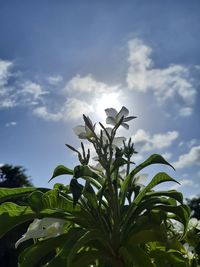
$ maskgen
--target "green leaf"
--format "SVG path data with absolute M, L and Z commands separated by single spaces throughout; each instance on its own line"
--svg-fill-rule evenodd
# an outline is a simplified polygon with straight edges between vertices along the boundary
M 20 254 L 19 259 L 19 267 L 32 267 L 41 266 L 39 265 L 38 265 L 41 259 L 48 255 L 50 252 L 55 251 L 56 248 L 61 246 L 66 242 L 67 234 L 63 234 L 63 235 L 57 237 L 51 238 L 41 241 L 39 241 L 26 249 Z
M 0 205 L 0 237 L 1 237 L 7 232 L 16 226 L 30 220 L 35 218 L 35 213 L 27 206 L 20 206 L 14 203 L 10 202 L 6 202 Z
M 139 204 L 145 196 L 147 192 L 149 192 L 152 188 L 161 183 L 171 181 L 179 183 L 174 179 L 172 178 L 167 174 L 163 172 L 159 172 L 161 173 L 157 173 L 151 181 L 137 196 L 129 207 L 128 209 L 127 216 L 125 219 L 124 227 L 126 228 L 126 227 L 129 223 L 130 218 L 131 218 Z
M 82 186 L 84 185 L 79 184 L 77 180 L 73 178 L 70 183 L 70 189 L 72 193 L 73 197 L 73 202 L 74 208 L 77 203 L 82 193 L 84 187 Z
M 64 266 L 68 266 L 67 263 L 68 256 L 70 251 L 73 246 L 77 241 L 85 232 L 86 231 L 82 229 L 77 227 L 78 228 L 70 228 L 66 235 L 64 244 L 52 260 L 51 260 L 44 266 L 53 267 Z
M 52 176 L 48 182 L 49 182 L 56 177 L 62 175 L 73 175 L 73 170 L 72 170 L 68 168 L 63 165 L 60 165 L 56 167 L 54 171 Z
M 160 225 L 156 227 L 152 227 L 151 229 L 146 230 L 142 230 L 135 233 L 129 236 L 128 241 L 127 239 L 126 246 L 128 246 L 137 245 L 149 242 L 157 241 L 158 242 L 166 242 L 167 238 L 166 231 L 162 225 Z
M 93 188 L 88 181 L 87 183 L 86 181 L 86 185 L 85 185 L 83 193 L 84 197 L 86 197 L 88 201 L 88 205 L 89 205 L 95 209 L 97 208 L 97 198 L 95 192 Z
M 163 210 L 170 213 L 173 213 L 175 216 L 172 215 L 169 217 L 179 221 L 180 222 L 184 225 L 184 232 L 182 236 L 183 239 L 186 233 L 187 227 L 189 221 L 190 215 L 190 210 L 188 206 L 186 205 L 172 206 L 168 206 L 160 205 L 156 207 L 153 208 L 156 209 Z
M 176 250 L 174 250 L 164 251 L 160 249 L 156 249 L 150 252 L 150 253 L 152 257 L 155 260 L 156 266 L 163 267 L 169 266 L 180 267 L 186 267 L 190 266 L 188 263 L 187 257 L 186 259 L 183 254 Z
M 27 187 L 23 188 L 0 188 L 0 203 L 4 202 L 8 200 L 19 198 L 29 194 L 30 193 L 36 190 L 37 190 L 37 188 L 31 187 Z
M 101 177 L 102 176 L 100 176 L 95 172 L 90 169 L 87 165 L 79 165 L 74 168 L 74 177 L 78 179 L 79 178 L 89 177 L 93 179 L 91 180 L 90 181 L 98 188 L 99 188 L 103 181 Z M 95 180 L 98 182 L 97 184 L 95 181 Z
M 164 159 L 161 155 L 157 154 L 154 154 L 149 157 L 149 158 L 139 165 L 129 173 L 122 184 L 121 189 L 121 203 L 124 203 L 126 195 L 128 188 L 132 182 L 132 180 L 137 173 L 141 170 L 150 165 L 155 164 L 162 164 L 167 165 L 173 168 L 174 170 L 174 167 Z
M 112 170 L 111 168 L 111 173 L 118 168 L 128 163 L 129 162 L 125 159 L 121 157 L 117 158 L 116 158 L 113 163 Z
M 133 202 L 132 205 L 137 205 L 142 199 L 146 194 L 149 191 L 157 185 L 161 183 L 170 181 L 171 182 L 175 182 L 179 184 L 177 181 L 164 172 L 161 172 L 157 173 L 151 181 L 137 196 Z
M 65 211 L 70 212 L 74 211 L 73 204 L 73 202 L 68 199 L 60 194 L 58 189 L 54 189 L 47 192 L 42 196 L 41 200 L 42 204 L 42 208 L 45 209 L 59 209 Z
M 88 243 L 92 241 L 98 242 L 99 238 L 104 243 L 103 237 L 102 236 L 100 232 L 96 230 L 92 230 L 85 233 L 85 234 L 81 236 L 79 240 L 77 240 L 77 241 L 71 249 L 71 250 L 68 256 L 68 263 L 71 267 L 71 264 L 75 257 L 78 251 L 83 247 L 87 246 Z M 106 247 L 106 244 L 105 245 Z M 73 267 L 73 264 L 72 265 Z
M 88 265 L 92 263 L 97 259 L 101 259 L 105 258 L 105 256 L 104 254 L 99 252 L 100 251 L 90 250 L 88 251 L 84 251 L 77 254 L 76 258 L 72 262 L 72 266 L 75 267 L 86 267 L 91 266 L 93 265 Z
M 35 211 L 37 214 L 43 207 L 41 199 L 43 195 L 44 194 L 40 191 L 36 191 L 32 193 L 31 193 L 28 198 L 28 200 L 29 204 L 33 211 Z
M 181 193 L 175 190 L 170 190 L 168 191 L 164 191 L 154 192 L 156 191 L 151 192 L 147 192 L 144 198 L 147 199 L 151 198 L 152 197 L 159 196 L 157 197 L 161 196 L 164 196 L 175 199 L 177 201 L 182 204 L 183 204 L 183 197 Z
M 143 250 L 138 246 L 124 247 L 124 246 L 120 248 L 120 255 L 123 257 L 124 261 L 128 263 L 129 264 L 131 263 L 135 265 L 127 265 L 130 266 L 147 267 L 156 267 L 152 262 L 150 256 Z

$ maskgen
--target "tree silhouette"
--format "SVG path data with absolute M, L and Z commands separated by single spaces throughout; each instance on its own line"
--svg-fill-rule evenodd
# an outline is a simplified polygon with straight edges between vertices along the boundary
M 19 187 L 28 186 L 32 186 L 32 184 L 29 180 L 29 178 L 25 173 L 26 169 L 25 169 L 21 166 L 13 166 L 8 164 L 4 164 L 0 169 L 0 187 L 14 188 Z
M 15 248 L 15 243 L 26 231 L 30 223 L 31 222 L 27 222 L 25 223 L 20 225 L 15 229 L 13 229 L 6 234 L 0 241 L 0 266 L 3 267 L 17 267 L 18 257 L 23 247 L 17 250 Z M 25 173 L 26 170 L 21 166 L 15 166 L 7 164 L 4 164 L 0 169 L 0 187 L 14 188 L 18 187 L 29 186 L 33 186 L 29 179 L 29 178 Z M 15 201 L 18 205 L 19 204 L 21 200 L 23 203 L 23 199 L 19 199 Z
M 187 198 L 187 203 L 190 208 L 192 212 L 192 217 L 197 218 L 199 221 L 200 219 L 200 197 L 194 197 L 196 198 L 188 199 Z

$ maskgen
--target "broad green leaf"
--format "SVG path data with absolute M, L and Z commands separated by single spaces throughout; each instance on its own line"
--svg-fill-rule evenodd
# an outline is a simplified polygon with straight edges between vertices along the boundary
M 70 212 L 74 211 L 73 204 L 73 202 L 68 199 L 60 194 L 58 189 L 54 189 L 47 192 L 42 196 L 41 200 L 43 209 L 46 208 L 55 209 L 59 209 L 65 211 Z
M 43 193 L 42 192 L 37 190 L 37 191 L 32 192 L 29 196 L 28 199 L 29 204 L 32 210 L 36 212 L 37 214 L 43 207 L 41 199 L 43 195 Z
M 25 187 L 23 188 L 0 188 L 0 203 L 10 200 L 25 196 L 34 191 L 38 189 L 37 188 L 31 187 Z
M 125 159 L 121 157 L 117 158 L 116 158 L 113 163 L 112 170 L 111 168 L 111 173 L 115 170 L 124 165 L 128 163 L 129 162 Z
M 97 259 L 101 259 L 105 258 L 105 256 L 104 254 L 99 252 L 100 251 L 90 250 L 88 251 L 84 251 L 77 254 L 76 258 L 72 261 L 72 265 L 70 266 L 75 267 L 86 267 L 91 266 L 93 265 L 88 265 L 92 263 Z
M 167 238 L 166 231 L 162 225 L 160 225 L 156 227 L 152 227 L 151 229 L 146 230 L 142 230 L 130 235 L 127 241 L 126 242 L 126 246 L 138 245 L 141 244 L 155 241 L 160 242 L 166 242 Z
M 98 188 L 100 188 L 100 185 L 102 185 L 103 181 L 101 176 L 100 176 L 95 172 L 91 170 L 91 168 L 86 165 L 79 165 L 74 168 L 74 177 L 78 179 L 79 178 L 89 177 L 93 179 L 89 181 L 96 186 Z
M 70 183 L 70 189 L 72 193 L 73 197 L 73 203 L 74 207 L 75 207 L 82 193 L 84 187 L 82 186 L 84 185 L 79 184 L 77 180 L 73 178 Z
M 63 165 L 58 165 L 60 166 L 57 166 L 54 170 L 53 174 L 49 181 L 49 182 L 56 177 L 62 175 L 73 175 L 73 170 L 72 170 L 68 168 Z
M 82 229 L 77 227 L 75 228 L 70 228 L 67 234 L 66 233 L 65 241 L 63 245 L 53 259 L 48 262 L 45 266 L 51 267 L 66 266 L 68 267 L 67 263 L 68 255 L 70 251 L 73 246 L 77 241 L 85 232 L 86 231 Z
M 152 262 L 150 256 L 143 250 L 138 246 L 124 247 L 124 246 L 120 248 L 120 255 L 123 257 L 124 261 L 128 263 L 128 264 L 132 263 L 132 265 L 127 265 L 129 266 L 146 267 L 156 267 Z
M 39 241 L 31 246 L 27 248 L 20 254 L 19 259 L 19 267 L 33 267 L 40 266 L 39 264 L 40 260 L 49 254 L 50 252 L 55 251 L 56 247 L 60 247 L 65 243 L 68 236 L 68 234 L 64 234 L 62 235 L 57 237 L 51 238 L 41 241 Z
M 175 190 L 171 190 L 167 191 L 161 191 L 155 192 L 157 191 L 147 192 L 144 198 L 146 199 L 150 199 L 151 197 L 158 196 L 158 197 L 160 196 L 164 196 L 175 199 L 177 201 L 182 204 L 183 204 L 183 197 L 181 193 Z
M 137 205 L 146 194 L 148 192 L 157 185 L 161 183 L 171 181 L 169 182 L 174 182 L 178 183 L 177 181 L 164 172 L 160 172 L 158 173 L 157 173 L 151 181 L 138 195 L 133 202 L 133 205 Z
M 178 251 L 177 250 L 173 250 L 165 251 L 160 249 L 156 249 L 150 252 L 150 253 L 156 264 L 156 266 L 163 267 L 169 266 L 180 267 L 189 267 L 188 263 L 188 259 L 184 257 L 184 255 Z
M 27 206 L 20 206 L 14 203 L 10 202 L 6 202 L 0 205 L 0 237 L 1 237 L 7 232 L 16 226 L 30 220 L 35 218 L 35 213 Z
M 128 174 L 123 183 L 121 187 L 121 203 L 125 203 L 124 202 L 126 195 L 126 193 L 132 181 L 132 180 L 137 173 L 141 170 L 145 168 L 150 165 L 155 164 L 162 164 L 167 165 L 173 168 L 174 170 L 174 167 L 164 159 L 161 155 L 157 154 L 153 154 L 146 160 L 131 171 L 130 174 Z
M 88 205 L 89 205 L 95 209 L 96 209 L 98 204 L 97 203 L 97 199 L 96 194 L 94 190 L 90 184 L 91 183 L 86 182 L 86 184 L 84 188 L 83 193 L 84 197 L 86 197 L 88 201 Z
M 174 214 L 176 216 L 169 216 L 172 218 L 179 221 L 180 222 L 184 225 L 184 232 L 182 237 L 183 239 L 186 233 L 188 223 L 190 216 L 190 211 L 188 206 L 186 205 L 172 206 L 168 206 L 160 205 L 156 207 L 153 208 L 156 209 L 163 210 L 170 213 Z
M 71 265 L 71 264 L 79 250 L 83 247 L 87 246 L 90 242 L 95 241 L 95 243 L 96 243 L 100 242 L 104 247 L 108 249 L 108 253 L 109 253 L 111 249 L 112 254 L 113 253 L 113 249 L 112 248 L 108 242 L 107 238 L 106 240 L 105 238 L 100 231 L 96 230 L 90 230 L 92 231 L 88 231 L 83 235 L 80 238 L 74 245 L 71 250 L 68 257 L 68 264 Z
M 167 174 L 163 172 L 159 172 L 161 173 L 157 173 L 151 181 L 137 196 L 130 206 L 128 210 L 126 219 L 125 220 L 125 228 L 129 221 L 132 216 L 132 215 L 135 211 L 135 210 L 138 206 L 138 205 L 146 194 L 148 192 L 157 185 L 161 183 L 170 181 L 177 182 L 176 180 L 172 178 Z

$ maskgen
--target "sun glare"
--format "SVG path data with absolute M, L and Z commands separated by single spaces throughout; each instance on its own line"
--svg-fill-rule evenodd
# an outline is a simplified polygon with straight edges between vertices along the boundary
M 96 108 L 96 113 L 100 119 L 105 119 L 106 115 L 104 111 L 107 108 L 114 108 L 118 110 L 120 109 L 122 105 L 119 100 L 119 96 L 120 97 L 118 92 L 112 92 L 114 93 L 103 94 L 100 98 L 96 99 L 96 105 L 95 110 Z

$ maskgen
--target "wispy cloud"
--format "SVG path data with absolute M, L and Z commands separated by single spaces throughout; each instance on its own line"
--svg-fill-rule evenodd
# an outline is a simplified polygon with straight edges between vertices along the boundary
M 83 76 L 83 77 L 79 75 L 74 76 L 66 85 L 64 90 L 67 92 L 71 92 L 72 91 L 81 93 L 105 93 L 110 91 L 114 91 L 118 89 L 119 87 L 118 85 L 110 86 L 102 82 L 98 81 L 90 74 L 89 75 Z
M 180 107 L 179 114 L 180 116 L 185 117 L 191 116 L 193 112 L 193 109 L 190 107 L 182 107 L 181 109 Z
M 17 122 L 13 121 L 7 123 L 6 122 L 5 127 L 12 127 L 17 125 Z
M 51 121 L 60 121 L 75 120 L 81 117 L 83 113 L 86 114 L 88 114 L 93 111 L 93 107 L 85 101 L 82 101 L 78 99 L 74 98 L 68 98 L 65 102 L 61 107 L 58 112 L 51 113 L 53 112 L 48 111 L 47 107 L 45 106 L 38 107 L 34 109 L 33 113 L 39 117 L 43 118 L 44 120 Z
M 177 184 L 177 183 L 173 185 L 170 189 L 175 190 L 179 189 L 186 186 L 194 186 L 194 182 L 192 180 L 186 179 L 181 180 L 178 182 L 181 184 Z
M 11 96 L 12 87 L 8 86 L 9 79 L 11 75 L 11 69 L 13 66 L 13 62 L 9 61 L 1 60 L 0 58 L 0 108 L 5 108 L 14 107 L 16 104 L 15 98 L 12 94 Z
M 9 76 L 10 78 L 10 70 L 13 65 L 13 62 L 9 61 L 1 60 L 0 58 L 0 95 L 3 95 L 5 92 L 4 87 L 8 82 Z
M 173 163 L 173 166 L 178 169 L 180 169 L 190 167 L 197 165 L 200 165 L 200 146 L 193 146 L 189 151 L 189 152 L 179 156 L 178 160 L 177 161 Z
M 152 48 L 145 44 L 142 40 L 138 39 L 133 39 L 128 42 L 129 52 L 129 58 L 128 56 L 129 67 L 126 79 L 129 89 L 134 91 L 143 92 L 152 92 L 156 99 L 158 103 L 162 103 L 170 99 L 177 97 L 184 103 L 189 106 L 193 105 L 197 93 L 189 68 L 183 65 L 174 64 L 169 66 L 165 68 L 155 68 L 154 63 L 151 57 L 152 55 Z M 192 107 L 182 108 L 181 106 L 180 115 L 183 116 L 188 116 L 192 114 Z
M 47 80 L 50 85 L 58 85 L 62 80 L 63 82 L 63 77 L 60 75 L 55 75 L 47 77 Z
M 48 111 L 46 106 L 42 106 L 38 107 L 33 110 L 33 114 L 41 118 L 42 118 L 47 121 L 60 121 L 62 118 L 63 117 L 61 112 L 53 113 Z
M 41 102 L 42 99 L 44 95 L 48 94 L 48 91 L 43 88 L 40 84 L 27 80 L 20 76 L 16 75 L 17 71 L 14 69 L 14 65 L 13 62 L 9 61 L 0 60 L 0 108 L 12 108 L 18 106 L 26 106 L 35 105 Z M 16 78 L 11 81 L 10 77 L 14 77 Z
M 48 94 L 48 90 L 47 92 L 40 84 L 35 83 L 31 81 L 27 81 L 22 84 L 21 83 L 21 87 L 20 94 L 23 94 L 28 101 L 28 99 L 32 100 L 36 100 L 34 101 L 40 100 L 42 96 Z
M 170 147 L 174 141 L 178 138 L 179 134 L 177 131 L 169 131 L 165 133 L 159 133 L 151 135 L 151 134 L 147 132 L 142 129 L 139 129 L 134 135 L 132 138 L 133 142 L 135 143 L 138 148 L 138 149 L 140 152 L 144 152 L 152 150 L 159 150 Z

